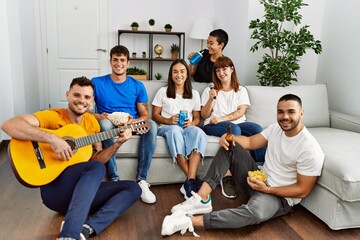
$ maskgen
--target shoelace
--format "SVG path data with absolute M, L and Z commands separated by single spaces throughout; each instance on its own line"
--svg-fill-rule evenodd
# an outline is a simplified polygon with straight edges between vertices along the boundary
M 193 197 L 188 198 L 185 202 L 181 203 L 181 205 L 185 205 L 186 206 L 190 205 L 190 207 L 193 203 L 194 202 L 196 203 L 198 200 L 196 196 L 196 193 L 192 191 L 191 190 L 192 196 Z
M 189 218 L 189 223 L 188 223 L 178 226 L 173 227 L 175 228 L 176 232 L 180 230 L 181 235 L 184 235 L 185 234 L 187 230 L 192 233 L 194 237 L 200 237 L 194 230 L 194 228 L 190 219 Z

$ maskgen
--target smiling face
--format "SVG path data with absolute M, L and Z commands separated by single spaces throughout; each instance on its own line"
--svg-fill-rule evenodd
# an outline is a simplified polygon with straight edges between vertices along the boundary
M 233 67 L 227 66 L 225 67 L 220 67 L 215 69 L 215 72 L 217 77 L 220 81 L 221 83 L 230 82 L 231 82 L 231 74 L 234 72 Z
M 216 37 L 212 36 L 209 36 L 207 40 L 207 47 L 209 51 L 209 54 L 214 55 L 221 54 L 223 49 L 224 43 L 219 44 Z
M 175 85 L 179 86 L 184 85 L 185 82 L 188 77 L 187 70 L 185 66 L 181 63 L 175 63 L 177 64 L 173 65 L 171 75 L 172 73 L 172 79 Z
M 126 76 L 126 71 L 130 63 L 127 58 L 126 55 L 122 54 L 119 55 L 115 54 L 111 57 L 110 61 L 110 65 L 112 69 L 112 73 L 116 75 L 117 76 Z
M 302 128 L 302 124 L 301 120 L 303 116 L 304 112 L 302 108 L 298 102 L 293 100 L 282 100 L 284 101 L 279 101 L 277 107 L 277 119 L 278 123 L 282 129 L 285 133 L 286 136 L 291 137 L 296 135 L 300 132 Z
M 94 98 L 93 97 L 93 88 L 90 86 L 81 86 L 77 84 L 75 84 L 70 90 L 66 92 L 66 96 L 68 103 L 68 109 L 77 116 L 81 116 L 82 115 L 89 110 L 90 107 L 93 102 Z

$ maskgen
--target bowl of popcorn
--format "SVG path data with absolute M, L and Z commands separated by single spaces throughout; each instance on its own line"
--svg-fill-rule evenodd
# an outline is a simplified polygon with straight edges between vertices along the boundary
M 129 113 L 123 112 L 114 112 L 110 114 L 108 114 L 107 118 L 111 121 L 113 125 L 118 126 L 122 124 L 124 124 L 128 122 L 129 118 Z

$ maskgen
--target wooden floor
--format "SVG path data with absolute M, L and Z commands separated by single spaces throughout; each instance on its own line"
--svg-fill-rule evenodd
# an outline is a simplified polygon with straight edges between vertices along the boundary
M 42 204 L 38 189 L 27 188 L 18 183 L 11 170 L 4 148 L 0 153 L 0 240 L 19 240 L 26 239 L 39 240 L 56 239 L 63 216 L 48 209 Z M 233 230 L 211 230 L 195 229 L 202 239 L 289 239 L 293 240 L 300 239 L 335 239 L 339 240 L 360 239 L 360 229 L 353 229 L 334 231 L 304 208 L 297 205 L 292 212 L 286 216 L 273 219 L 255 226 L 250 226 Z M 152 205 L 145 204 L 140 200 L 124 214 L 117 219 L 111 226 L 99 235 L 90 239 L 97 240 L 133 240 L 182 239 L 195 239 L 189 231 L 183 236 L 177 233 L 172 236 L 163 238 L 160 233 L 163 218 L 169 213 L 172 206 L 184 200 L 179 191 L 180 184 L 170 185 L 152 186 L 151 189 L 157 197 L 157 202 Z M 212 196 L 214 210 L 229 207 L 236 207 L 245 201 L 240 195 L 236 200 L 224 199 L 217 187 Z

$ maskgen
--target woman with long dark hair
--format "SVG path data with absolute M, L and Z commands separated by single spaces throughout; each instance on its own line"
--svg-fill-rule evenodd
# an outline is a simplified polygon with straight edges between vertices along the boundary
M 201 184 L 201 180 L 197 176 L 197 172 L 200 162 L 204 155 L 207 142 L 207 136 L 202 129 L 196 126 L 200 123 L 200 112 L 201 108 L 200 101 L 200 96 L 198 92 L 192 88 L 188 66 L 184 60 L 178 59 L 173 62 L 169 70 L 168 81 L 168 85 L 159 89 L 152 102 L 153 108 L 153 120 L 159 124 L 158 135 L 165 138 L 170 156 L 177 162 L 187 178 L 180 190 L 186 199 L 191 197 L 193 192 L 197 192 Z M 187 114 L 183 120 L 181 116 L 185 111 Z

